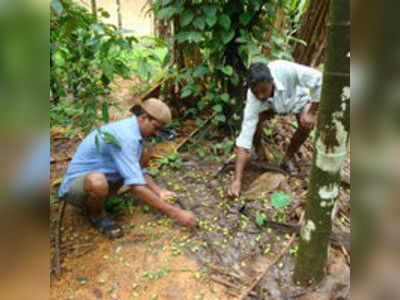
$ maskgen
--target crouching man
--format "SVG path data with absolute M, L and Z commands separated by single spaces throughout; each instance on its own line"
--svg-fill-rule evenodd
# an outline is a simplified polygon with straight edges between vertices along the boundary
M 171 113 L 169 107 L 158 99 L 152 98 L 143 102 L 141 115 L 131 117 L 123 120 L 110 123 L 101 127 L 100 132 L 96 129 L 88 135 L 79 146 L 69 166 L 63 182 L 59 190 L 59 197 L 71 204 L 86 211 L 91 224 L 109 238 L 117 238 L 123 235 L 122 229 L 107 216 L 105 210 L 105 200 L 111 193 L 116 193 L 123 184 L 130 187 L 134 195 L 151 207 L 167 215 L 182 225 L 193 227 L 197 222 L 195 215 L 191 212 L 183 210 L 166 202 L 167 197 L 177 196 L 172 192 L 158 186 L 140 165 L 144 138 L 158 135 L 165 125 L 171 121 Z M 117 140 L 119 145 L 106 139 L 104 133 L 113 135 Z
M 247 98 L 241 130 L 240 134 L 236 141 L 236 146 L 237 160 L 236 160 L 234 177 L 228 188 L 228 195 L 238 197 L 240 193 L 244 169 L 250 156 L 250 151 L 254 142 L 256 153 L 259 158 L 264 158 L 264 153 L 261 142 L 264 121 L 273 118 L 275 114 L 295 114 L 299 125 L 291 141 L 282 164 L 283 168 L 290 172 L 294 169 L 293 157 L 300 147 L 305 141 L 316 123 L 322 83 L 322 76 L 321 72 L 306 66 L 283 60 L 277 60 L 267 64 L 255 63 L 250 66 L 248 73 L 248 85 Z

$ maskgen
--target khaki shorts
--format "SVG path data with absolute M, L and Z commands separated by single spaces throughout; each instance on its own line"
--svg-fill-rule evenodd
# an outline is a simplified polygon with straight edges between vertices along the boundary
M 68 192 L 63 198 L 66 202 L 74 206 L 82 209 L 86 209 L 87 205 L 88 194 L 84 187 L 84 185 L 86 174 L 74 179 L 69 188 Z M 123 179 L 115 182 L 108 182 L 109 186 L 109 195 L 116 194 L 123 184 Z

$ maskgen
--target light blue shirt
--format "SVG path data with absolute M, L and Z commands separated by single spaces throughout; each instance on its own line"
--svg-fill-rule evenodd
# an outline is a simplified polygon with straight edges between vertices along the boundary
M 274 96 L 263 102 L 257 99 L 249 88 L 247 95 L 247 99 L 240 134 L 236 141 L 236 146 L 251 149 L 254 136 L 259 119 L 259 114 L 270 109 L 279 114 L 298 114 L 309 102 L 319 102 L 321 93 L 322 81 L 322 75 L 319 71 L 309 67 L 295 63 L 283 60 L 275 60 L 268 64 L 275 86 Z
M 143 185 L 147 184 L 143 175 L 148 171 L 140 168 L 140 163 L 143 147 L 143 140 L 137 120 L 135 116 L 105 125 L 101 127 L 101 132 L 106 132 L 113 135 L 119 142 L 121 148 L 114 144 L 105 142 L 98 130 L 92 131 L 82 142 L 79 146 L 69 166 L 58 194 L 60 198 L 65 195 L 74 179 L 87 173 L 92 172 L 97 172 L 105 174 L 108 181 L 113 182 L 123 179 L 125 185 L 129 186 L 136 185 Z M 96 145 L 96 135 L 98 139 L 98 145 Z

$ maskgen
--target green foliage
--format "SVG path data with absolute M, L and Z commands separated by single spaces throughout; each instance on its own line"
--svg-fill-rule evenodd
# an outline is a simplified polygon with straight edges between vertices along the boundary
M 262 226 L 264 223 L 266 218 L 266 214 L 262 212 L 263 213 L 258 213 L 256 217 L 256 221 L 259 226 Z
M 164 41 L 151 37 L 144 37 L 139 40 L 133 36 L 129 30 L 120 30 L 114 25 L 99 23 L 90 11 L 71 0 L 51 0 L 51 9 L 50 57 L 51 61 L 50 76 L 50 118 L 51 126 L 56 125 L 64 126 L 73 122 L 76 127 L 80 127 L 85 132 L 91 130 L 100 121 L 109 123 L 109 107 L 117 104 L 110 100 L 111 84 L 117 75 L 127 80 L 136 74 L 141 80 L 150 84 L 161 77 L 170 59 L 168 44 Z M 110 16 L 107 12 L 100 9 L 99 12 L 104 19 Z M 111 143 L 112 138 L 105 136 Z
M 217 143 L 213 145 L 214 153 L 217 156 L 221 155 L 226 155 L 230 153 L 234 145 L 234 141 L 233 140 L 229 140 L 223 143 Z
M 199 50 L 201 55 L 201 63 L 187 64 L 183 70 L 170 69 L 170 77 L 174 79 L 175 86 L 181 86 L 181 98 L 188 101 L 193 97 L 199 99 L 194 112 L 206 108 L 212 108 L 217 114 L 213 121 L 215 123 L 237 122 L 239 118 L 232 113 L 241 111 L 244 105 L 246 68 L 250 63 L 258 61 L 267 62 L 273 58 L 291 58 L 289 43 L 296 27 L 295 25 L 289 25 L 290 30 L 284 32 L 273 29 L 273 23 L 278 9 L 283 9 L 284 13 L 292 14 L 297 17 L 297 1 L 289 1 L 275 0 L 271 1 L 257 0 L 231 1 L 199 0 L 179 0 L 173 1 L 157 0 L 153 2 L 155 15 L 159 20 L 168 21 L 174 20 L 178 25 L 174 40 L 184 52 L 185 59 L 190 58 L 194 52 Z M 272 57 L 266 59 L 262 53 L 262 49 L 269 49 Z M 272 30 L 271 40 L 266 40 L 266 34 Z
M 174 169 L 179 169 L 182 165 L 182 159 L 179 153 L 175 151 L 176 152 L 172 152 L 169 156 L 159 159 L 159 161 L 161 164 L 161 166 L 168 166 Z
M 107 198 L 105 205 L 106 212 L 115 213 L 119 211 L 122 211 L 131 215 L 133 214 L 134 208 L 132 201 L 128 201 L 121 196 L 117 195 L 112 195 Z
M 127 61 L 121 58 L 120 53 L 132 48 L 132 43 L 138 41 L 134 36 L 123 37 L 114 25 L 98 23 L 92 13 L 70 0 L 52 0 L 51 7 L 50 57 L 51 61 L 50 77 L 51 119 L 52 124 L 66 121 L 65 115 L 71 115 L 62 109 L 68 108 L 76 111 L 75 120 L 85 131 L 90 129 L 99 118 L 99 110 L 103 121 L 108 121 L 108 107 L 111 103 L 108 98 L 110 91 L 110 84 L 116 75 L 128 78 L 130 74 L 130 68 Z M 68 99 L 70 106 L 64 104 L 59 106 L 61 99 Z M 101 11 L 103 16 L 107 16 L 107 12 Z
M 276 208 L 283 208 L 289 205 L 290 204 L 291 196 L 283 192 L 277 192 L 279 193 L 274 193 L 272 196 L 272 205 Z

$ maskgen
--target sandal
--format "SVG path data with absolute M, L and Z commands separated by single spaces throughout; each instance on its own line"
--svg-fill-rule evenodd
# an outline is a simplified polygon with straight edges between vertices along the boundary
M 92 225 L 97 229 L 105 236 L 110 239 L 112 239 L 119 238 L 123 236 L 123 232 L 121 227 L 106 216 L 103 217 L 97 220 L 90 216 L 89 215 L 89 220 Z M 118 229 L 118 231 L 114 231 Z

